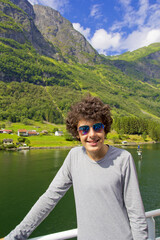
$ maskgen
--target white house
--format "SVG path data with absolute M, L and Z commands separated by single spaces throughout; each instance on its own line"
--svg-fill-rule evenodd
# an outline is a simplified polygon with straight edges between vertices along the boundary
M 56 131 L 55 134 L 55 136 L 62 136 L 63 135 L 63 131 Z
M 19 129 L 18 132 L 18 136 L 28 136 L 28 131 L 25 129 Z

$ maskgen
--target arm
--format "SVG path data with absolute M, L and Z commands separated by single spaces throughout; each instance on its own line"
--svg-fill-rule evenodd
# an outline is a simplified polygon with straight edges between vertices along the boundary
M 29 212 L 23 220 L 10 234 L 5 237 L 5 240 L 23 240 L 27 239 L 37 226 L 46 218 L 56 205 L 60 199 L 61 199 L 72 184 L 72 180 L 70 172 L 69 161 L 69 154 L 64 162 L 64 163 L 51 183 L 49 187 L 46 192 L 42 195 Z
M 147 238 L 147 225 L 143 204 L 141 197 L 137 176 L 136 170 L 135 166 L 134 161 L 131 155 L 130 154 L 127 163 L 125 167 L 124 178 L 124 201 L 127 211 L 133 237 L 134 240 L 146 240 Z

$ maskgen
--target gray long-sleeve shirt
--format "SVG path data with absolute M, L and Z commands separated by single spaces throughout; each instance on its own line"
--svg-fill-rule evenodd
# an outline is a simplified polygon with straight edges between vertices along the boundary
M 130 153 L 125 150 L 109 146 L 109 149 L 104 158 L 99 161 L 94 161 L 89 158 L 84 147 L 77 147 L 72 149 L 69 153 L 60 169 L 47 190 L 39 199 L 24 219 L 9 235 L 5 237 L 5 240 L 22 240 L 27 239 L 32 232 L 48 215 L 68 189 L 73 184 L 76 206 L 78 230 L 78 240 L 147 240 L 147 227 L 142 200 L 140 195 L 136 172 L 134 162 Z

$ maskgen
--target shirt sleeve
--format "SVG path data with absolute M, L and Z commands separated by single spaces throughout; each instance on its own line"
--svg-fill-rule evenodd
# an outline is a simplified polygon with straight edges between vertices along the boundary
M 125 167 L 124 178 L 124 201 L 127 211 L 133 237 L 133 240 L 147 240 L 147 231 L 147 224 L 145 215 L 144 208 L 139 188 L 138 180 L 135 166 L 134 161 L 131 155 L 129 155 L 127 163 Z
M 31 209 L 29 212 L 19 225 L 5 237 L 5 240 L 23 240 L 27 239 L 30 235 L 41 222 L 46 218 L 56 205 L 58 202 L 64 195 L 70 187 L 72 184 L 72 179 L 70 169 L 70 154 L 68 154 L 62 166 L 51 183 L 49 187 L 46 192 L 42 195 Z

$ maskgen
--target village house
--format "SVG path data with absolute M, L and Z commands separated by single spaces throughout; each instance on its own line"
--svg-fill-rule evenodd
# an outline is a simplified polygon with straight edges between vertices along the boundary
M 28 136 L 28 133 L 26 129 L 22 129 L 18 130 L 18 136 Z
M 1 128 L 0 133 L 2 133 L 11 134 L 12 132 L 12 130 L 3 129 L 3 131 Z
M 3 139 L 3 143 L 4 145 L 8 145 L 13 143 L 13 139 Z
M 55 134 L 55 136 L 62 136 L 63 135 L 63 131 L 56 131 Z
M 28 132 L 28 136 L 34 136 L 39 135 L 38 131 L 37 133 L 36 130 L 29 130 Z
M 42 134 L 46 134 L 47 136 L 48 132 L 47 130 L 42 130 L 41 132 Z
M 19 129 L 18 132 L 18 136 L 22 136 L 25 137 L 30 136 L 34 136 L 39 135 L 38 131 L 37 133 L 36 130 L 29 130 L 23 129 Z

